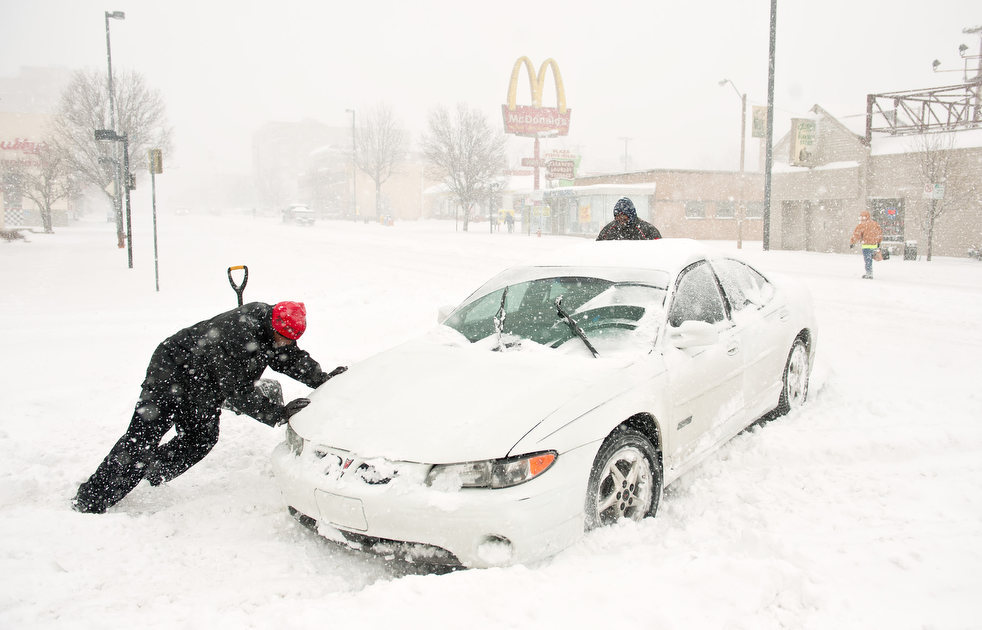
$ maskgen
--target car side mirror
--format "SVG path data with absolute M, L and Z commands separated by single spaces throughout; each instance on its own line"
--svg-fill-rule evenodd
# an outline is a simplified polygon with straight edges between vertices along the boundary
M 442 324 L 450 315 L 453 311 L 455 307 L 452 305 L 443 305 L 438 308 L 437 319 L 437 324 Z
M 719 340 L 719 333 L 716 326 L 707 322 L 690 320 L 682 322 L 680 326 L 676 327 L 669 327 L 669 342 L 675 347 L 681 349 L 702 346 L 707 346 L 716 344 Z

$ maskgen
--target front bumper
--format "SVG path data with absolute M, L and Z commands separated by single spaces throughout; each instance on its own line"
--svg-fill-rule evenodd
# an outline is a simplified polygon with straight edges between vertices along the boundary
M 418 560 L 437 564 L 455 561 L 466 567 L 487 567 L 530 562 L 555 554 L 582 536 L 584 523 L 583 508 L 589 471 L 595 454 L 588 448 L 580 448 L 560 455 L 553 466 L 541 476 L 515 487 L 499 489 L 468 488 L 442 491 L 424 484 L 430 465 L 407 463 L 389 464 L 399 472 L 387 482 L 357 474 L 355 463 L 350 473 L 342 473 L 308 444 L 299 457 L 284 442 L 272 453 L 273 468 L 285 502 L 308 527 L 314 520 L 319 534 L 352 547 L 397 555 L 416 548 Z M 366 460 L 383 470 L 388 466 L 375 460 Z

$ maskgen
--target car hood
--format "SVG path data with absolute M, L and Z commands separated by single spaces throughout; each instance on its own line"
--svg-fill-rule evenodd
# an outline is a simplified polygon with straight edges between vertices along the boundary
M 363 457 L 383 457 L 391 460 L 430 463 L 450 463 L 503 457 L 525 435 L 549 415 L 577 415 L 609 398 L 618 374 L 629 366 L 637 357 L 594 358 L 586 354 L 560 352 L 526 341 L 521 348 L 493 352 L 494 338 L 472 344 L 450 328 L 443 327 L 426 336 L 409 342 L 351 366 L 348 371 L 322 385 L 310 396 L 312 403 L 290 420 L 298 435 L 319 444 L 349 451 Z

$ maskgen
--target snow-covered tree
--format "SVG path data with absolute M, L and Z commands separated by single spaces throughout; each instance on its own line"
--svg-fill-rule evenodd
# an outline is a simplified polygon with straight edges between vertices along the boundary
M 942 186 L 944 191 L 941 198 L 933 198 L 924 202 L 925 209 L 921 216 L 922 227 L 927 235 L 927 260 L 931 261 L 936 222 L 948 211 L 954 209 L 968 209 L 982 203 L 972 168 L 962 163 L 964 159 L 954 147 L 954 133 L 937 133 L 916 135 L 913 144 L 913 152 L 919 168 L 921 183 L 925 186 Z
M 53 143 L 70 171 L 76 174 L 80 184 L 91 184 L 103 191 L 115 204 L 113 182 L 114 161 L 118 159 L 122 164 L 122 146 L 117 156 L 115 142 L 95 140 L 93 131 L 97 129 L 111 129 L 110 108 L 105 74 L 94 70 L 76 72 L 62 95 L 58 111 L 53 124 Z M 131 171 L 141 172 L 138 166 L 146 163 L 147 149 L 159 148 L 169 152 L 171 131 L 166 122 L 164 102 L 160 92 L 148 86 L 141 74 L 131 71 L 114 73 L 115 115 L 118 132 L 127 135 Z M 124 191 L 126 174 L 121 182 L 121 195 Z
M 357 135 L 357 145 L 356 162 L 359 168 L 370 176 L 375 184 L 376 218 L 380 217 L 382 212 L 381 193 L 382 184 L 394 173 L 398 164 L 405 158 L 408 144 L 408 133 L 400 128 L 388 104 L 379 104 L 368 111 L 362 119 L 363 125 Z
M 39 210 L 44 232 L 53 233 L 52 208 L 54 204 L 77 193 L 77 184 L 62 151 L 49 142 L 40 142 L 33 151 L 33 159 L 17 162 L 4 162 L 2 179 L 10 185 L 15 186 L 21 195 L 32 200 Z
M 505 149 L 506 139 L 502 132 L 491 127 L 483 113 L 460 103 L 454 115 L 444 107 L 439 107 L 430 112 L 429 127 L 422 140 L 422 146 L 431 176 L 443 182 L 457 199 L 464 211 L 463 230 L 467 232 L 470 210 L 477 204 L 488 198 L 490 186 L 506 163 Z

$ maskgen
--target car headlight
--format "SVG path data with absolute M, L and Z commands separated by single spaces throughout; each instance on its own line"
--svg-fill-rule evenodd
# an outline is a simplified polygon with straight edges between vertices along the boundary
M 558 457 L 557 452 L 549 451 L 502 459 L 441 465 L 434 465 L 427 475 L 426 485 L 469 488 L 507 488 L 527 482 L 549 469 Z
M 292 426 L 288 422 L 285 436 L 286 444 L 293 453 L 298 456 L 302 453 L 304 446 L 304 439 L 296 433 Z

